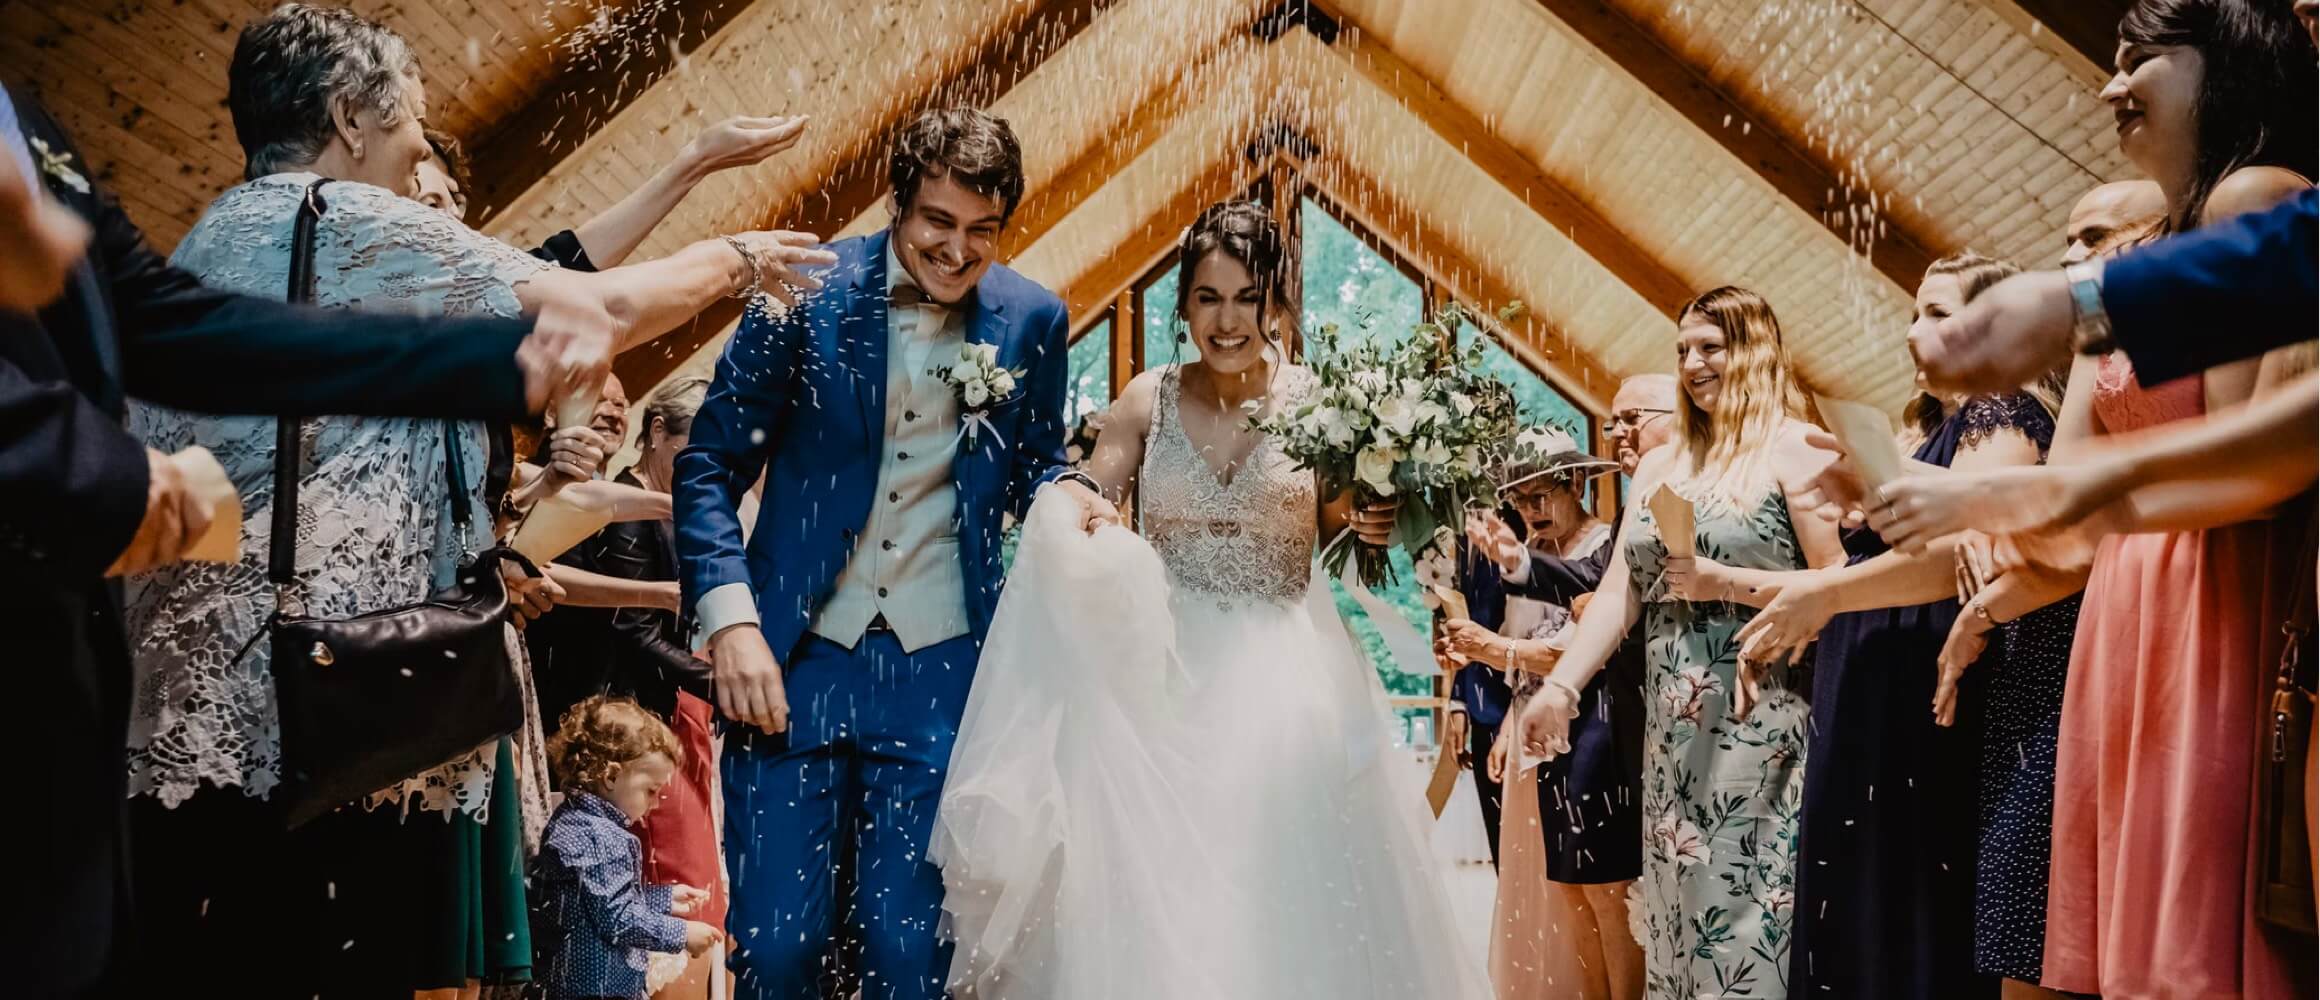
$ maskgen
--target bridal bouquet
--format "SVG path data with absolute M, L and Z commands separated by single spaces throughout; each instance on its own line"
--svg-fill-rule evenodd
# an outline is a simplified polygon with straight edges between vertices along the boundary
M 1415 326 L 1413 337 L 1397 342 L 1341 338 L 1334 327 L 1323 327 L 1311 346 L 1309 364 L 1321 384 L 1306 403 L 1257 422 L 1257 428 L 1275 437 L 1287 455 L 1318 474 L 1325 496 L 1352 490 L 1357 505 L 1399 499 L 1397 534 L 1418 557 L 1455 535 L 1469 501 L 1491 493 L 1490 468 L 1518 424 L 1513 390 L 1481 372 L 1481 345 L 1459 346 L 1459 333 L 1468 318 L 1456 305 Z M 1346 534 L 1323 549 L 1324 566 L 1335 576 L 1352 557 L 1364 585 L 1394 578 L 1385 550 L 1356 543 Z

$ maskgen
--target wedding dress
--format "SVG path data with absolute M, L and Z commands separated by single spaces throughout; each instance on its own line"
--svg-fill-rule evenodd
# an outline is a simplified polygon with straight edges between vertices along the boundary
M 1083 535 L 1076 506 L 1060 496 L 1035 502 L 964 713 L 930 853 L 946 874 L 945 931 L 957 940 L 951 987 L 960 998 L 1267 998 L 1470 998 L 1489 993 L 1475 951 L 1458 939 L 1428 835 L 1424 791 L 1392 757 L 1383 687 L 1352 645 L 1314 571 L 1315 480 L 1263 439 L 1230 479 L 1218 477 L 1182 432 L 1174 372 L 1162 381 L 1140 479 L 1145 540 L 1118 527 Z M 1284 380 L 1295 394 L 1311 388 L 1301 370 Z

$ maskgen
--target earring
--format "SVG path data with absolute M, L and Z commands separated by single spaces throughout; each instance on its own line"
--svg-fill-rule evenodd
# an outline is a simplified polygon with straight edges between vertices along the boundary
M 1175 337 L 1177 343 L 1183 344 L 1188 342 L 1188 333 L 1182 330 L 1178 330 Z
M 362 142 L 358 140 L 352 145 L 351 150 L 352 155 L 358 159 L 362 158 L 364 154 L 364 146 Z

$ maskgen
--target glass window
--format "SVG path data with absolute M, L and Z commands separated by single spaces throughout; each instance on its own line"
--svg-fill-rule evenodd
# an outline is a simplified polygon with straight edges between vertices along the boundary
M 1067 382 L 1067 422 L 1073 426 L 1088 415 L 1109 408 L 1111 397 L 1112 346 L 1113 336 L 1111 321 L 1107 318 L 1082 333 L 1070 346 Z
M 1141 294 L 1141 301 L 1144 337 L 1144 369 L 1153 369 L 1167 364 L 1198 360 L 1198 348 L 1187 340 L 1178 340 L 1182 327 L 1176 312 L 1178 264 L 1172 256 Z

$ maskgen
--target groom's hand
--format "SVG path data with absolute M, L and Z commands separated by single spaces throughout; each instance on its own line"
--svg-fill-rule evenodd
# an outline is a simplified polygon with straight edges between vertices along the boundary
M 1053 485 L 1065 491 L 1081 504 L 1084 516 L 1082 527 L 1085 532 L 1092 534 L 1105 524 L 1124 524 L 1123 516 L 1114 504 L 1079 480 L 1067 478 L 1057 480 Z
M 710 642 L 714 691 L 719 709 L 729 718 L 752 725 L 771 735 L 787 731 L 789 708 L 779 665 L 755 623 L 731 626 L 716 634 Z

